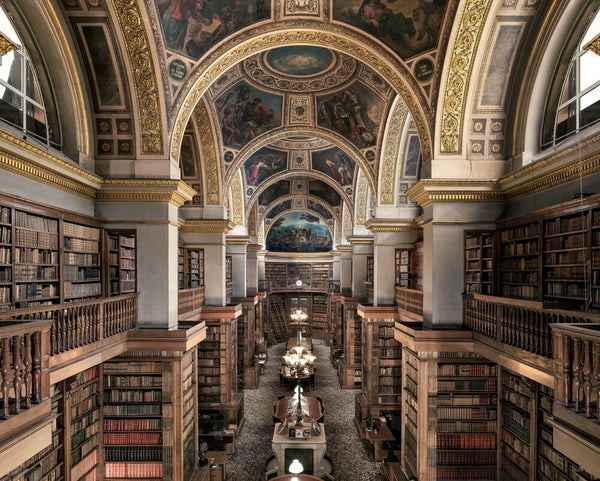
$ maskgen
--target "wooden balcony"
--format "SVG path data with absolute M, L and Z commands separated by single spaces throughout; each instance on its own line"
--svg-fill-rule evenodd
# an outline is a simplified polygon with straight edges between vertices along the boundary
M 553 408 L 553 439 L 555 447 L 577 463 L 593 476 L 600 477 L 600 324 L 552 325 L 554 353 L 554 386 L 555 400 Z
M 397 286 L 395 288 L 395 303 L 399 310 L 400 320 L 406 322 L 423 322 L 423 292 L 419 290 L 410 289 Z
M 197 288 L 184 289 L 178 290 L 178 317 L 179 321 L 184 321 L 198 319 L 205 299 L 205 287 L 195 287 Z

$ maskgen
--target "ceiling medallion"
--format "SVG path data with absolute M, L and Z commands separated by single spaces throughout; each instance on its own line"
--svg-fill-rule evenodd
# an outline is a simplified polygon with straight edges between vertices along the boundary
M 357 60 L 341 53 L 315 46 L 287 46 L 278 48 L 250 57 L 242 62 L 242 71 L 256 83 L 270 89 L 282 90 L 288 92 L 308 92 L 312 93 L 335 88 L 350 80 L 356 72 L 358 64 Z

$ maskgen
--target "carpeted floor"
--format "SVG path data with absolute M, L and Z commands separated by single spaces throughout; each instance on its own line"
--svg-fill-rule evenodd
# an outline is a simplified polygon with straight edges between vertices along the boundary
M 315 339 L 313 347 L 316 360 L 315 390 L 307 394 L 311 396 L 321 395 L 324 402 L 327 443 L 327 454 L 334 463 L 334 475 L 337 481 L 382 481 L 386 479 L 381 472 L 381 464 L 373 460 L 372 450 L 369 443 L 360 440 L 353 422 L 354 414 L 354 391 L 341 389 L 337 379 L 336 372 L 331 364 L 329 347 L 320 341 Z M 245 404 L 245 423 L 236 444 L 236 454 L 228 456 L 226 468 L 228 481 L 264 481 L 265 463 L 272 454 L 271 441 L 273 434 L 272 411 L 274 402 L 280 394 L 290 395 L 292 389 L 280 387 L 278 374 L 286 344 L 278 344 L 269 349 L 265 375 L 261 375 L 258 390 L 244 390 Z

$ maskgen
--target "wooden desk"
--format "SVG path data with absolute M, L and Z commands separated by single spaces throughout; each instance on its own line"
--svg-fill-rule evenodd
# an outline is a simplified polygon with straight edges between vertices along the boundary
M 280 380 L 281 384 L 286 383 L 297 383 L 298 379 L 287 366 L 283 365 L 280 371 Z M 314 376 L 315 374 L 313 365 L 308 368 L 308 374 L 300 374 L 299 379 L 301 384 L 307 384 L 311 387 L 314 387 Z
M 304 428 L 308 428 L 311 433 L 311 438 L 290 438 L 287 427 L 283 433 L 279 433 L 280 423 L 274 425 L 274 431 L 272 441 L 272 447 L 278 469 L 278 474 L 281 476 L 285 475 L 286 465 L 285 453 L 287 449 L 304 449 L 312 451 L 312 465 L 313 473 L 321 473 L 321 466 L 326 450 L 326 439 L 325 428 L 323 424 L 319 424 L 320 428 L 320 432 L 318 433 L 312 429 L 312 423 L 303 424 Z M 305 470 L 310 471 L 306 465 Z M 291 427 L 295 429 L 300 429 L 293 426 Z
M 314 419 L 319 419 L 322 415 L 321 405 L 317 399 L 309 397 L 304 397 L 308 404 L 309 411 L 309 415 L 303 417 L 303 422 L 310 422 Z M 288 403 L 291 397 L 286 397 L 279 400 L 275 403 L 274 410 L 274 417 L 282 421 L 287 420 L 285 419 L 294 421 L 295 417 L 294 415 L 286 417 Z
M 386 423 L 378 423 L 377 432 L 373 429 L 369 431 L 366 431 L 366 438 L 371 441 L 374 447 L 374 454 L 375 460 L 380 460 L 384 457 L 386 453 L 383 449 L 383 441 L 395 441 L 395 436 L 394 436 Z
M 385 465 L 385 473 L 389 481 L 406 481 L 406 477 L 402 471 L 401 464 L 400 462 L 390 462 Z

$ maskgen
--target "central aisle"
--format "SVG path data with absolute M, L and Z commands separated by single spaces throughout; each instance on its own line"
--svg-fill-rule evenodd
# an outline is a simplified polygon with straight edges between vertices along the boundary
M 337 481 L 381 481 L 386 479 L 381 473 L 380 463 L 373 461 L 373 457 L 359 438 L 353 422 L 354 414 L 354 399 L 355 391 L 340 389 L 336 373 L 330 361 L 330 348 L 319 340 L 313 340 L 313 352 L 317 357 L 316 363 L 315 390 L 304 394 L 311 396 L 321 395 L 324 402 L 327 449 L 326 453 L 334 463 L 334 475 Z M 265 375 L 260 376 L 259 388 L 255 390 L 244 390 L 245 414 L 245 423 L 236 444 L 236 454 L 227 458 L 227 481 L 264 481 L 265 463 L 272 454 L 271 441 L 273 434 L 272 409 L 279 394 L 291 395 L 292 389 L 279 386 L 279 371 L 285 347 L 283 343 L 270 347 Z

